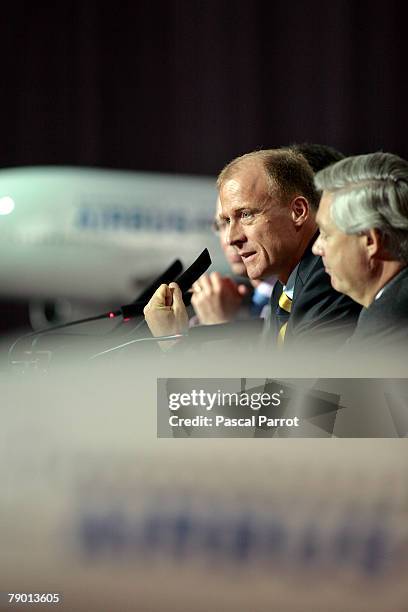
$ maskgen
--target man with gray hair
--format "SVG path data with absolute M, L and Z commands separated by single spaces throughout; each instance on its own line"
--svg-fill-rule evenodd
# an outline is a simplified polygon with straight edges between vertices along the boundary
M 408 340 L 408 162 L 393 154 L 379 152 L 347 158 L 316 174 L 315 183 L 318 189 L 323 191 L 316 220 L 319 226 L 320 234 L 312 249 L 314 253 L 321 256 L 333 288 L 349 296 L 364 307 L 360 314 L 357 326 L 348 344 L 357 348 L 392 347 Z

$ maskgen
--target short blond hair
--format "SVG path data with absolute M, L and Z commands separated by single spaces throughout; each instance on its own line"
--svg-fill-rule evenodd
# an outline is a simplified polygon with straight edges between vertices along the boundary
M 270 149 L 254 151 L 238 157 L 227 164 L 220 173 L 217 180 L 217 184 L 219 191 L 225 182 L 235 176 L 251 164 L 260 165 L 265 172 L 268 183 L 268 195 L 273 196 L 276 192 L 276 187 L 285 198 L 301 195 L 307 199 L 311 208 L 316 211 L 319 203 L 319 196 L 314 184 L 314 176 L 311 168 L 302 154 L 290 149 Z

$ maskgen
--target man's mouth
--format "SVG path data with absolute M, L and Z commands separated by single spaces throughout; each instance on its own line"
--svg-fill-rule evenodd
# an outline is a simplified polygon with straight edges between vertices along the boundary
M 242 263 L 242 259 L 240 255 L 236 254 L 230 254 L 229 253 L 228 258 L 231 263 Z
M 240 255 L 245 264 L 246 263 L 250 261 L 256 256 L 256 252 L 250 252 L 246 253 L 240 253 Z

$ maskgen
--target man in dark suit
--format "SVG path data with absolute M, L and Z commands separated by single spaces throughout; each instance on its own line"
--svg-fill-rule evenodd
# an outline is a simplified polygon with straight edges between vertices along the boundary
M 272 291 L 276 281 L 276 275 L 264 280 L 255 280 L 245 283 L 238 283 L 236 277 L 244 279 L 247 275 L 245 265 L 234 247 L 227 242 L 227 224 L 218 218 L 222 213 L 220 200 L 218 196 L 214 222 L 214 229 L 219 237 L 221 247 L 235 279 L 217 273 L 205 274 L 193 285 L 193 294 L 191 302 L 196 314 L 197 323 L 207 325 L 260 316 L 264 318 L 269 317 L 269 308 Z M 302 154 L 309 164 L 314 173 L 344 158 L 342 153 L 326 145 L 305 142 L 291 144 L 288 148 Z
M 394 348 L 399 344 L 408 345 L 408 162 L 392 154 L 380 152 L 347 158 L 316 174 L 316 185 L 323 193 L 317 216 L 320 234 L 313 248 L 314 253 L 321 256 L 326 270 L 330 276 L 333 288 L 347 295 L 363 306 L 357 326 L 347 345 L 359 349 Z
M 313 172 L 303 156 L 296 151 L 285 149 L 275 149 L 250 153 L 235 159 L 224 168 L 217 181 L 221 206 L 219 220 L 227 225 L 227 240 L 244 262 L 249 279 L 260 280 L 275 274 L 280 282 L 274 294 L 273 311 L 270 327 L 273 337 L 270 342 L 280 344 L 300 342 L 322 342 L 336 346 L 344 342 L 352 333 L 360 308 L 357 304 L 331 287 L 330 279 L 324 271 L 321 258 L 311 253 L 311 247 L 316 238 L 317 228 L 315 217 L 319 198 L 313 183 Z M 177 286 L 162 285 L 151 300 L 145 310 L 146 319 L 153 335 L 157 336 L 180 332 L 186 330 L 187 318 Z

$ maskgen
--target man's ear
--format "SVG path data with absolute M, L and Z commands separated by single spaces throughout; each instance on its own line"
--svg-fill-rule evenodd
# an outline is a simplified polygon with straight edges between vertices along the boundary
M 302 196 L 296 196 L 290 203 L 291 216 L 292 220 L 297 227 L 301 227 L 309 217 L 310 207 L 307 199 Z
M 365 246 L 367 250 L 367 254 L 372 258 L 377 258 L 381 253 L 383 249 L 383 241 L 382 236 L 378 229 L 372 228 L 363 232 L 363 237 Z

